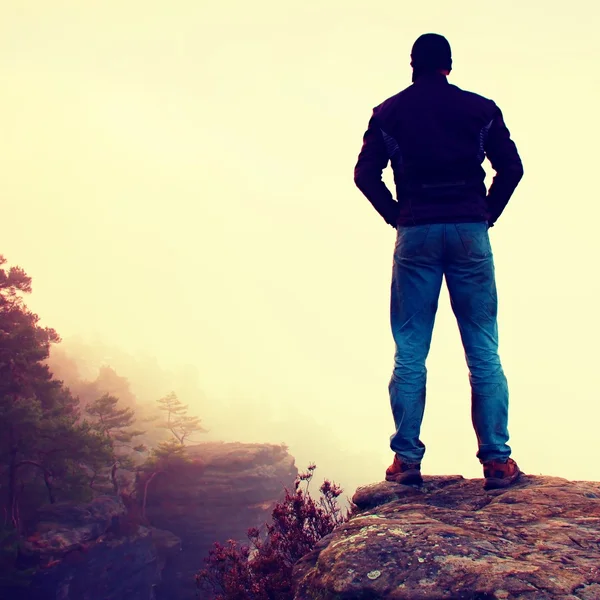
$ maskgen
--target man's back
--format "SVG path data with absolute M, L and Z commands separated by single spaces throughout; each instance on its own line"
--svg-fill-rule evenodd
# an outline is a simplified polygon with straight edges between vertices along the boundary
M 412 225 L 430 223 L 487 221 L 492 225 L 499 216 L 522 175 L 521 160 L 503 120 L 501 111 L 493 101 L 450 84 L 442 73 L 431 73 L 418 78 L 413 85 L 385 101 L 374 109 L 355 170 L 355 181 L 390 225 Z M 390 160 L 393 167 L 398 205 L 393 208 L 380 185 L 381 172 Z M 482 164 L 487 155 L 498 175 L 488 194 L 485 185 L 485 173 Z

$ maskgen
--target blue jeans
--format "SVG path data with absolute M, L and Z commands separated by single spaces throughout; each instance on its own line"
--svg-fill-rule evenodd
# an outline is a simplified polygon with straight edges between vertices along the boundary
M 391 449 L 406 463 L 420 463 L 426 448 L 419 437 L 424 412 L 426 393 L 426 361 L 429 351 L 442 281 L 445 276 L 453 311 L 457 320 L 468 366 L 471 389 L 472 419 L 478 443 L 477 457 L 483 462 L 489 460 L 506 460 L 512 451 L 508 445 L 508 387 L 498 353 L 497 298 L 493 257 L 486 222 L 398 226 L 394 257 L 391 291 L 391 325 L 396 347 L 394 369 L 389 385 L 390 399 L 396 430 L 391 437 Z

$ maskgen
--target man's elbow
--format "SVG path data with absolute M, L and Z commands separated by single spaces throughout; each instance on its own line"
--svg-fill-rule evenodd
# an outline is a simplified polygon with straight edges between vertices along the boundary
M 524 170 L 523 165 L 521 161 L 520 161 L 515 165 L 514 169 L 515 177 L 519 181 L 522 179 L 524 174 Z
M 354 182 L 356 186 L 360 189 L 364 182 L 364 172 L 360 169 L 358 165 L 357 165 L 354 170 Z
M 362 168 L 357 165 L 354 171 L 354 182 L 358 189 L 364 193 L 365 190 L 369 189 L 382 178 L 373 174 L 370 170 Z
M 504 166 L 505 167 L 497 170 L 498 174 L 503 181 L 509 182 L 516 187 L 519 183 L 523 177 L 524 173 L 523 165 L 520 161 L 516 161 L 511 163 Z
M 519 160 L 519 162 L 515 164 L 511 170 L 512 172 L 512 176 L 515 186 L 519 184 L 522 179 L 524 175 L 524 169 L 522 164 Z

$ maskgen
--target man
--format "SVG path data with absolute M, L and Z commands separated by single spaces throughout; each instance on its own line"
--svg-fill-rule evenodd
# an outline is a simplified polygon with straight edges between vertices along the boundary
M 421 484 L 420 466 L 426 447 L 419 438 L 426 396 L 426 365 L 442 281 L 445 277 L 466 357 L 472 394 L 472 420 L 478 443 L 477 457 L 483 465 L 485 489 L 506 487 L 515 482 L 521 473 L 508 447 L 508 387 L 498 354 L 497 299 L 493 257 L 487 230 L 497 221 L 523 175 L 521 159 L 495 102 L 452 85 L 446 80 L 453 66 L 449 41 L 437 34 L 425 34 L 417 39 L 412 49 L 413 84 L 374 109 L 355 168 L 355 183 L 386 222 L 397 229 L 391 290 L 391 325 L 396 347 L 394 369 L 388 388 L 396 430 L 390 439 L 395 461 L 386 471 L 386 480 L 407 484 Z M 396 202 L 380 176 L 391 161 L 397 196 Z M 482 163 L 487 156 L 496 173 L 488 193 Z

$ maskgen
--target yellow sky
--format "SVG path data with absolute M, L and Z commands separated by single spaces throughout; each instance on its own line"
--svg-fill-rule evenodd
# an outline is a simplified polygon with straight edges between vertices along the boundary
M 390 458 L 388 442 L 392 424 L 387 388 L 394 356 L 388 321 L 389 290 L 394 234 L 353 186 L 352 171 L 372 107 L 410 83 L 409 52 L 415 37 L 429 30 L 447 35 L 455 52 L 452 82 L 497 100 L 524 160 L 525 178 L 492 233 L 499 289 L 501 354 L 511 389 L 511 429 L 514 455 L 525 471 L 600 480 L 597 426 L 600 410 L 597 222 L 600 216 L 595 185 L 600 95 L 598 7 L 590 2 L 507 1 L 498 6 L 474 1 L 438 2 L 279 1 L 125 0 L 0 0 L 0 189 L 3 219 L 1 253 L 34 277 L 34 293 L 28 304 L 64 337 L 99 338 L 128 352 L 153 356 L 164 366 L 193 365 L 211 406 L 207 420 L 247 441 L 281 441 L 287 437 L 300 462 L 315 459 L 331 477 L 342 470 L 351 484 L 379 479 Z M 470 419 L 468 379 L 457 330 L 444 290 L 429 362 L 429 396 L 422 437 L 428 447 L 424 471 L 481 476 Z M 247 430 L 241 417 L 245 406 L 265 406 L 270 431 Z M 276 427 L 291 414 L 316 420 L 315 429 L 301 432 Z M 347 456 L 363 457 L 352 478 Z M 329 428 L 332 441 L 325 451 L 322 439 Z

